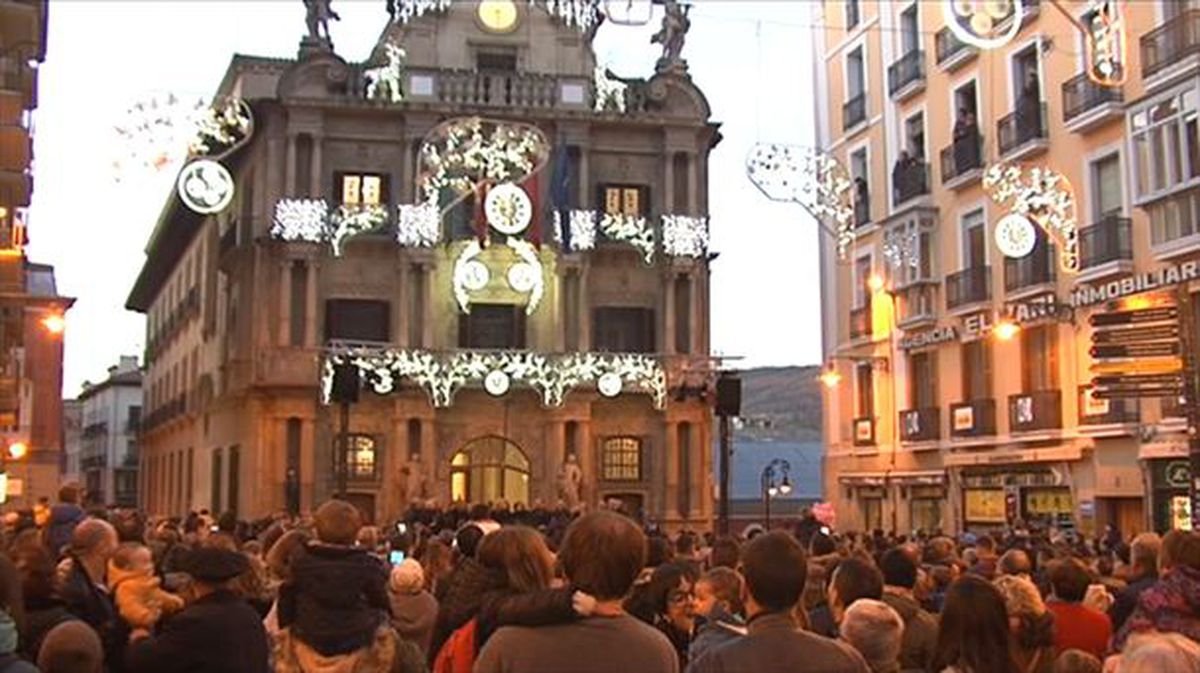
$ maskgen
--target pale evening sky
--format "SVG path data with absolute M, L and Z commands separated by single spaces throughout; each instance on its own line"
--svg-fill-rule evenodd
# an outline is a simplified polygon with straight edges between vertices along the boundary
M 177 166 L 150 178 L 116 182 L 113 161 L 120 151 L 114 127 L 136 101 L 169 92 L 196 97 L 212 95 L 234 53 L 293 58 L 305 24 L 302 0 L 237 1 L 193 0 L 106 2 L 95 0 L 56 0 L 50 3 L 48 55 L 40 74 L 39 107 L 35 116 L 35 189 L 30 221 L 30 259 L 56 265 L 59 291 L 78 300 L 68 315 L 64 395 L 75 396 L 84 380 L 98 381 L 120 354 L 141 354 L 145 341 L 143 316 L 124 310 L 124 302 L 143 263 L 146 241 L 171 187 Z M 809 2 L 695 0 L 684 54 L 694 80 L 707 96 L 725 139 L 711 155 L 709 187 L 713 250 L 722 253 L 713 266 L 713 351 L 743 357 L 740 366 L 811 364 L 820 361 L 818 229 L 797 205 L 769 203 L 744 177 L 746 152 L 757 141 L 813 144 L 812 34 Z M 599 60 L 624 76 L 648 76 L 660 51 L 648 42 L 662 11 L 657 7 L 653 24 L 641 27 L 604 25 L 594 43 Z M 336 50 L 349 61 L 365 59 L 387 21 L 383 0 L 335 0 L 333 6 L 343 19 L 331 27 Z

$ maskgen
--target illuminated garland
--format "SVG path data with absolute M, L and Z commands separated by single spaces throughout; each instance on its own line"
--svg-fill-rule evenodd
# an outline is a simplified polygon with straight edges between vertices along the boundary
M 427 201 L 440 204 L 443 214 L 475 191 L 480 184 L 507 182 L 518 183 L 542 169 L 548 160 L 550 144 L 543 132 L 533 125 L 471 117 L 451 119 L 439 125 L 428 133 L 422 146 L 419 186 Z M 443 190 L 450 190 L 450 199 L 441 199 Z
M 417 205 L 405 204 L 398 206 L 397 232 L 397 241 L 400 245 L 410 247 L 432 247 L 438 243 L 441 237 L 440 224 L 440 214 L 435 204 L 429 203 L 422 203 Z
M 367 388 L 381 395 L 393 394 L 401 379 L 408 379 L 425 390 L 434 408 L 446 408 L 452 406 L 456 391 L 469 384 L 482 385 L 490 373 L 501 372 L 512 382 L 524 383 L 538 391 L 545 407 L 561 407 L 567 392 L 577 387 L 597 385 L 604 378 L 607 387 L 620 382 L 619 390 L 626 388 L 650 395 L 656 409 L 663 409 L 666 403 L 667 381 L 665 370 L 655 358 L 637 354 L 579 353 L 552 355 L 521 351 L 458 351 L 450 353 L 436 353 L 422 350 L 346 348 L 329 353 L 323 364 L 321 397 L 324 404 L 330 403 L 335 367 L 350 364 L 358 369 Z
M 378 205 L 356 206 L 341 205 L 330 218 L 331 229 L 329 233 L 329 238 L 335 257 L 340 257 L 343 251 L 343 245 L 346 240 L 357 235 L 376 229 L 387 222 L 387 210 L 382 206 Z
M 652 3 L 648 0 L 604 0 L 604 14 L 607 20 L 617 25 L 634 26 L 647 25 L 652 18 Z M 635 13 L 634 8 L 640 10 Z
M 288 241 L 322 242 L 326 240 L 327 232 L 328 207 L 325 201 L 320 199 L 281 199 L 276 204 L 270 235 L 274 239 Z
M 919 253 L 918 248 L 919 234 L 914 230 L 904 230 L 894 229 L 885 233 L 882 249 L 883 255 L 894 270 L 906 265 L 916 269 L 919 265 Z
M 125 111 L 121 124 L 114 127 L 123 154 L 112 161 L 118 182 L 132 169 L 156 172 L 181 163 L 189 157 L 219 160 L 248 141 L 252 134 L 254 125 L 252 112 L 247 102 L 235 97 L 222 97 L 210 104 L 201 99 L 186 100 L 172 93 L 138 101 Z
M 1024 14 L 1023 0 L 943 0 L 943 21 L 955 37 L 965 44 L 982 49 L 995 49 L 1008 44 L 1019 33 Z
M 609 77 L 606 67 L 599 65 L 594 68 L 593 80 L 595 91 L 594 111 L 600 113 L 614 111 L 623 114 L 627 112 L 627 96 L 628 84 Z
M 384 206 L 341 206 L 331 214 L 327 202 L 321 199 L 306 199 L 288 198 L 277 201 L 270 233 L 271 239 L 331 244 L 335 256 L 341 256 L 344 241 L 358 234 L 376 229 L 387 222 L 388 214 Z M 399 205 L 396 239 L 399 244 L 412 247 L 431 247 L 440 240 L 440 216 L 436 208 L 429 204 L 408 205 Z
M 601 16 L 597 0 L 528 0 L 529 7 L 540 6 L 553 16 L 569 27 L 573 27 L 583 32 L 588 32 L 598 25 Z M 403 24 L 429 13 L 442 13 L 451 6 L 451 0 L 397 0 L 396 5 L 396 21 Z
M 1089 25 L 1079 25 L 1087 39 L 1087 51 L 1088 75 L 1091 80 L 1102 86 L 1121 86 L 1126 78 L 1125 55 L 1127 47 L 1126 25 L 1118 0 L 1091 0 L 1089 12 L 1091 16 Z
M 669 256 L 683 256 L 700 258 L 706 254 L 709 246 L 709 238 L 708 219 L 703 217 L 695 217 L 683 215 L 663 215 L 662 220 L 662 233 L 664 253 Z
M 596 219 L 594 211 L 582 210 L 573 210 L 569 212 L 568 223 L 570 230 L 570 252 L 584 251 L 594 249 L 596 242 Z M 554 215 L 554 222 L 556 241 L 560 243 L 564 242 L 563 233 L 563 226 L 560 213 L 556 211 Z
M 398 103 L 403 101 L 403 71 L 407 56 L 406 51 L 394 42 L 389 41 L 384 44 L 386 60 L 384 64 L 367 69 L 362 73 L 368 83 L 365 90 L 365 97 L 370 100 L 381 100 L 392 103 Z
M 998 163 L 989 166 L 983 177 L 983 186 L 995 202 L 1001 205 L 1011 202 L 1010 210 L 1037 223 L 1060 243 L 1060 268 L 1072 274 L 1080 269 L 1080 262 L 1075 203 L 1072 187 L 1066 178 L 1052 169 L 1035 167 L 1026 174 L 1021 167 Z
M 195 135 L 189 144 L 188 151 L 193 156 L 203 156 L 218 158 L 227 154 L 248 140 L 253 130 L 252 115 L 248 104 L 238 98 L 229 97 L 199 110 L 193 121 L 195 128 Z
M 517 292 L 530 295 L 524 311 L 530 316 L 537 308 L 544 295 L 545 285 L 542 268 L 535 246 L 520 238 L 508 237 L 506 244 L 521 260 L 510 267 L 506 275 L 510 288 Z M 455 262 L 452 274 L 452 291 L 461 311 L 470 314 L 471 294 L 484 289 L 491 279 L 491 272 L 485 263 L 477 258 L 485 251 L 479 240 L 473 239 L 466 243 Z
M 793 145 L 760 142 L 753 147 L 746 160 L 746 173 L 751 182 L 768 198 L 775 201 L 798 203 L 820 222 L 827 218 L 833 220 L 836 225 L 832 232 L 836 239 L 839 258 L 845 260 L 855 240 L 853 204 L 851 198 L 852 182 L 848 172 L 835 157 L 821 150 Z
M 451 6 L 451 0 L 397 0 L 396 5 L 396 19 L 399 23 L 403 24 L 429 13 L 436 13 L 443 12 Z
M 599 227 L 600 232 L 612 240 L 626 242 L 641 251 L 644 261 L 648 265 L 652 264 L 655 251 L 655 240 L 654 233 L 646 218 L 638 216 L 606 213 L 600 216 Z

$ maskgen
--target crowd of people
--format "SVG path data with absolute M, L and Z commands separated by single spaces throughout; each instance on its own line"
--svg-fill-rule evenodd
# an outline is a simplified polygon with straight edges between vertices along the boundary
M 0 564 L 0 673 L 370 673 L 720 672 L 935 673 L 1200 673 L 1200 532 L 1141 533 L 1129 541 L 1111 529 L 1100 539 L 1016 528 L 987 535 L 833 533 L 809 515 L 785 529 L 722 537 L 685 531 L 669 535 L 612 509 L 586 513 L 540 508 L 412 506 L 403 520 L 382 528 L 366 525 L 354 505 L 333 499 L 306 517 L 279 515 L 251 523 L 202 511 L 178 519 L 148 520 L 133 510 L 83 510 L 77 486 L 65 485 L 56 504 L 9 516 Z

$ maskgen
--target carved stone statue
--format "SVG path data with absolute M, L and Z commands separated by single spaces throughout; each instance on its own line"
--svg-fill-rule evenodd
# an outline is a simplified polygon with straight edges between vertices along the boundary
M 407 503 L 420 500 L 426 497 L 425 490 L 425 480 L 423 466 L 419 455 L 410 456 L 408 464 L 400 470 L 404 478 L 403 489 L 403 500 Z
M 331 0 L 304 0 L 306 11 L 306 23 L 308 34 L 305 40 L 320 43 L 331 46 L 332 42 L 329 32 L 329 20 L 340 21 L 340 16 L 331 9 Z
M 686 73 L 687 65 L 681 54 L 685 41 L 686 34 L 690 27 L 690 20 L 688 16 L 691 6 L 682 4 L 677 0 L 663 0 L 665 12 L 660 30 L 651 38 L 651 44 L 662 44 L 663 53 L 656 65 L 656 72 L 682 71 Z
M 574 454 L 568 454 L 558 473 L 558 488 L 560 497 L 568 509 L 575 509 L 580 504 L 580 491 L 582 479 L 582 472 Z

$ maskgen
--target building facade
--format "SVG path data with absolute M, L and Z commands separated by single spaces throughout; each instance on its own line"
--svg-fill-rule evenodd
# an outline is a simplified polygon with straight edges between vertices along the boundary
M 79 454 L 76 477 L 85 490 L 85 503 L 133 508 L 137 503 L 139 454 L 137 441 L 141 425 L 143 399 L 142 384 L 143 376 L 136 356 L 122 356 L 118 364 L 109 368 L 107 379 L 95 384 L 85 383 L 77 401 L 82 405 Z
M 1089 392 L 1094 370 L 1091 321 L 1099 315 L 1200 290 L 1191 273 L 1200 254 L 1197 112 L 1197 3 L 1171 0 L 1122 3 L 1126 26 L 1125 83 L 1110 88 L 1097 85 L 1084 73 L 1088 41 L 1072 20 L 1090 22 L 1090 2 L 1024 2 L 1025 15 L 1011 43 L 983 51 L 959 42 L 946 26 L 940 2 L 827 0 L 822 6 L 817 77 L 819 144 L 839 159 L 854 178 L 854 243 L 846 259 L 839 259 L 832 239 L 822 245 L 823 337 L 827 364 L 825 496 L 837 506 L 839 526 L 874 529 L 979 529 L 1026 521 L 1097 530 L 1110 523 L 1125 533 L 1183 524 L 1188 475 L 1183 413 L 1177 397 L 1101 400 Z M 1045 166 L 1066 177 L 1073 189 L 1081 267 L 1076 274 L 1059 268 L 1062 241 L 1038 228 L 1032 254 L 1008 259 L 994 241 L 998 222 L 1010 211 L 983 187 L 984 171 L 999 161 L 1027 170 Z
M 127 305 L 148 315 L 146 414 L 141 441 L 142 506 L 157 514 L 203 507 L 250 516 L 281 510 L 309 511 L 338 491 L 338 448 L 345 446 L 346 495 L 374 520 L 396 517 L 413 500 L 594 505 L 613 501 L 671 527 L 706 527 L 712 515 L 711 434 L 706 183 L 708 154 L 719 138 L 707 104 L 675 52 L 647 79 L 597 79 L 591 24 L 559 14 L 553 3 L 404 3 L 367 64 L 347 63 L 317 36 L 304 38 L 297 60 L 235 57 L 218 92 L 248 101 L 254 113 L 254 136 L 227 161 L 237 186 L 233 205 L 215 216 L 197 216 L 171 195 L 147 250 L 148 258 Z M 428 185 L 425 145 L 444 125 L 475 116 L 516 129 L 536 128 L 550 141 L 543 169 L 518 181 L 532 219 L 524 232 L 505 232 L 468 195 L 419 237 L 405 226 Z M 311 205 L 336 210 L 382 208 L 387 222 L 336 246 L 291 227 L 281 213 Z M 407 51 L 403 69 L 393 71 L 401 100 L 372 84 L 396 45 Z M 595 226 L 597 212 L 633 226 L 622 233 Z M 556 235 L 554 209 L 561 211 L 569 236 Z M 669 227 L 689 226 L 689 245 Z M 340 399 L 355 398 L 343 422 Z
M 81 482 L 80 462 L 82 449 L 82 419 L 83 405 L 78 399 L 65 399 L 63 403 L 63 431 L 64 435 L 63 450 L 60 463 L 60 475 L 63 482 Z

